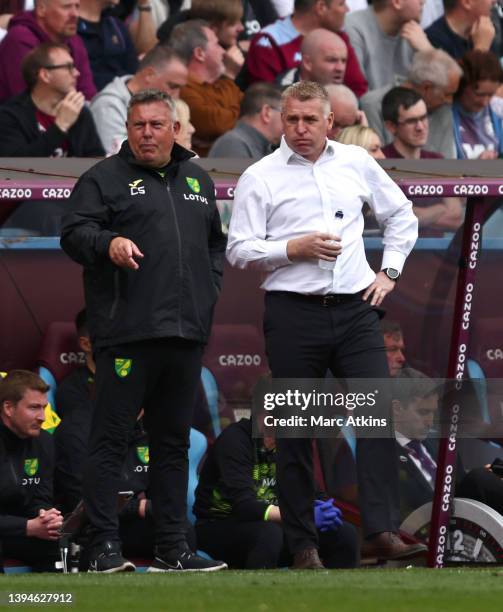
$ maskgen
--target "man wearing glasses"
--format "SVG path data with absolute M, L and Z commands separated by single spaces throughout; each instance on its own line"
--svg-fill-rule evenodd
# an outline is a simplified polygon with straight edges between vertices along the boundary
M 414 90 L 407 87 L 394 87 L 384 97 L 382 103 L 382 114 L 384 122 L 386 128 L 393 137 L 393 141 L 382 149 L 386 158 L 425 159 L 444 158 L 440 153 L 422 148 L 428 142 L 429 130 L 428 110 L 424 99 Z M 464 214 L 463 205 L 463 200 L 459 198 L 424 198 L 413 202 L 413 210 L 418 218 L 420 228 L 427 227 L 436 231 L 456 231 L 462 222 Z
M 22 73 L 27 87 L 27 91 L 15 97 L 1 107 L 0 114 L 0 129 L 2 136 L 0 143 L 0 156 L 35 157 L 61 157 L 65 156 L 96 157 L 104 155 L 104 150 L 97 133 L 91 113 L 85 105 L 84 94 L 76 90 L 76 85 L 79 74 L 67 47 L 61 44 L 51 43 L 43 43 L 24 58 L 22 65 Z
M 76 89 L 84 94 L 86 100 L 91 100 L 96 93 L 96 89 L 91 71 L 87 52 L 82 40 L 77 34 L 77 27 L 79 0 L 36 0 L 34 10 L 20 13 L 16 15 L 10 20 L 7 34 L 0 44 L 0 56 L 4 60 L 0 65 L 0 102 L 6 101 L 13 96 L 22 92 L 25 88 L 25 84 L 21 74 L 21 62 L 28 52 L 45 42 L 63 43 L 67 45 L 71 56 L 79 71 L 77 78 Z

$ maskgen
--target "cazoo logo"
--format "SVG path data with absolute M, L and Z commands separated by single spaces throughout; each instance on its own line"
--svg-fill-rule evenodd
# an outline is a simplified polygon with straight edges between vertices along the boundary
M 486 355 L 489 360 L 503 360 L 503 349 L 499 348 L 495 348 L 493 349 L 489 349 L 486 351 Z
M 262 364 L 262 359 L 260 355 L 256 354 L 238 354 L 232 355 L 220 355 L 218 359 L 219 365 L 224 366 L 252 366 L 250 365 L 258 366 Z
M 85 364 L 85 352 L 66 352 L 60 354 L 60 362 L 64 364 L 79 364 L 81 365 Z

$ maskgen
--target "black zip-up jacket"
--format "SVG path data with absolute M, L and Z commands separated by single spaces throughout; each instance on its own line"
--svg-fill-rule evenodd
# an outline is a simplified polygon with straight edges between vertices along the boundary
M 0 423 L 0 538 L 6 537 L 25 536 L 27 520 L 38 516 L 39 509 L 49 509 L 53 507 L 53 478 L 54 464 L 53 441 L 51 435 L 42 430 L 38 438 L 21 439 L 8 428 Z
M 100 157 L 106 155 L 97 133 L 93 118 L 88 108 L 84 106 L 74 125 L 66 133 L 62 131 L 54 124 L 44 132 L 39 131 L 36 116 L 36 108 L 29 94 L 24 92 L 8 101 L 0 107 L 0 156 L 29 157 L 47 157 L 54 156 L 55 150 L 59 148 L 64 141 L 68 142 L 68 156 L 81 157 Z
M 158 171 L 140 166 L 126 141 L 118 154 L 98 163 L 83 175 L 75 186 L 69 201 L 70 213 L 64 218 L 61 242 L 63 250 L 73 259 L 84 266 L 84 284 L 92 342 L 95 348 L 148 339 L 167 337 L 179 337 L 205 343 L 209 335 L 213 310 L 221 284 L 226 244 L 216 203 L 214 185 L 208 174 L 200 167 L 189 160 L 194 154 L 174 143 L 170 164 Z M 131 239 L 144 254 L 137 271 L 114 266 L 108 255 L 110 242 L 116 235 Z

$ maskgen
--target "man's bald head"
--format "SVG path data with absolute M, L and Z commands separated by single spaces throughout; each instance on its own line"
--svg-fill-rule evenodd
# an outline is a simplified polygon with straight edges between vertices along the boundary
M 301 79 L 306 80 L 315 81 L 324 86 L 333 83 L 343 83 L 347 61 L 347 47 L 343 39 L 338 35 L 333 32 L 323 28 L 318 28 L 306 35 L 303 41 L 301 49 L 302 57 L 302 61 L 300 71 Z
M 330 139 L 335 139 L 340 131 L 344 128 L 357 124 L 359 120 L 359 116 L 358 101 L 354 93 L 347 87 L 341 84 L 332 84 L 325 87 L 328 94 L 332 111 L 334 115 L 334 121 L 332 129 L 328 136 Z

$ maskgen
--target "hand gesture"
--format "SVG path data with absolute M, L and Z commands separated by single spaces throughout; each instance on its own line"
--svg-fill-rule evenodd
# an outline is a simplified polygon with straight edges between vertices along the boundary
M 340 237 L 326 233 L 317 232 L 306 235 L 300 238 L 289 240 L 287 246 L 287 256 L 291 261 L 307 259 L 320 259 L 328 261 L 335 261 L 337 257 L 342 251 L 342 247 L 340 241 Z
M 110 243 L 109 250 L 109 257 L 115 265 L 135 270 L 139 269 L 139 265 L 135 260 L 135 258 L 143 258 L 144 256 L 134 242 L 126 238 L 120 237 L 114 237 Z
M 56 108 L 55 123 L 61 131 L 66 132 L 74 125 L 77 120 L 84 105 L 85 101 L 84 95 L 76 90 L 72 90 L 60 101 Z
M 414 20 L 410 20 L 403 25 L 400 31 L 400 36 L 407 41 L 414 50 L 419 51 L 427 51 L 433 48 L 420 24 Z
M 332 498 L 326 501 L 315 499 L 314 506 L 314 519 L 316 528 L 323 532 L 337 530 L 342 524 L 342 515 L 341 510 L 333 505 L 334 500 Z
M 396 281 L 391 280 L 382 270 L 376 276 L 375 280 L 365 291 L 363 295 L 363 300 L 367 300 L 372 295 L 371 303 L 370 301 L 371 306 L 380 306 L 385 296 L 395 288 Z
M 470 37 L 472 41 L 474 49 L 485 51 L 489 51 L 495 36 L 495 28 L 489 16 L 481 16 L 473 25 L 470 32 Z
M 63 522 L 63 517 L 60 511 L 54 508 L 47 510 L 40 509 L 38 517 L 27 521 L 26 535 L 29 537 L 34 537 L 46 540 L 57 540 L 60 536 L 60 532 Z

